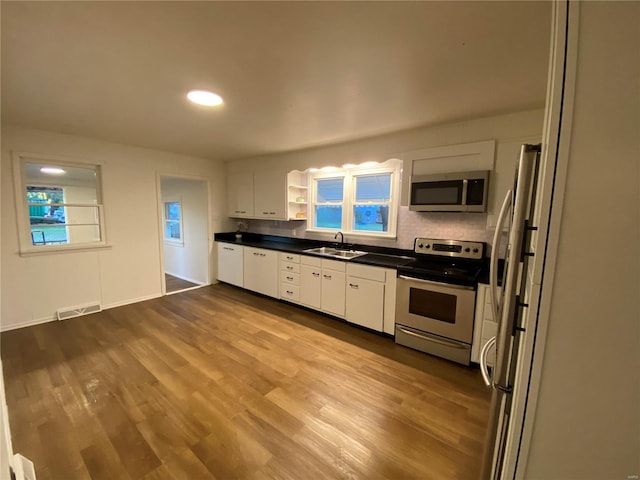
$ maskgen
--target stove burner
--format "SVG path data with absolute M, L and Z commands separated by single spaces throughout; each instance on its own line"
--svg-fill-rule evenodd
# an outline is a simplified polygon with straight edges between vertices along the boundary
M 424 239 L 419 238 L 414 241 L 416 258 L 413 262 L 397 268 L 400 275 L 421 279 L 447 283 L 473 286 L 477 284 L 478 278 L 484 265 L 483 255 L 484 251 L 484 244 L 479 242 L 464 242 L 460 241 Z M 442 245 L 447 246 L 440 248 L 431 248 Z M 428 244 L 429 250 L 425 250 Z

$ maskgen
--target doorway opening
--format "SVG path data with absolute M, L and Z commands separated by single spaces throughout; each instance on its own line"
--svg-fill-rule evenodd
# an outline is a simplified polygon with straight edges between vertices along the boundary
M 161 245 L 163 294 L 171 294 L 200 287 L 210 283 L 209 254 L 209 224 L 208 179 L 159 175 L 159 206 L 161 222 Z

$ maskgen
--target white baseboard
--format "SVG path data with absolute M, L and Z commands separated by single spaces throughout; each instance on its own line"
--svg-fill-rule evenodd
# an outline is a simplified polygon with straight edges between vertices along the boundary
M 0 332 L 4 332 L 36 325 L 59 320 L 54 316 L 48 316 L 46 317 L 42 317 L 38 319 L 33 319 L 9 325 L 0 325 Z M 145 296 L 105 305 L 103 305 L 103 310 L 136 303 L 161 297 L 162 293 L 157 293 Z
M 33 319 L 25 321 L 10 325 L 0 325 L 0 332 L 4 332 L 36 325 L 53 321 L 57 321 L 56 320 L 55 316 L 48 316 L 37 319 Z
M 140 297 L 133 299 L 129 299 L 124 301 L 108 304 L 104 306 L 104 309 L 108 309 L 127 305 L 140 302 L 157 298 L 162 297 L 162 293 L 157 293 L 149 295 Z
M 202 282 L 198 280 L 193 279 L 180 275 L 167 271 L 165 271 L 165 273 L 174 277 L 193 283 L 197 284 L 198 286 L 202 286 L 206 284 L 206 282 Z

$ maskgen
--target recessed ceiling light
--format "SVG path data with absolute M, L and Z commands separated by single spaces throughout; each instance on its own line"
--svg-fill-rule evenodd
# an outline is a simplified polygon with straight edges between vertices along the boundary
M 223 101 L 222 97 L 212 92 L 201 90 L 191 90 L 187 95 L 188 99 L 192 102 L 200 105 L 209 106 L 213 106 L 222 105 Z
M 56 175 L 60 175 L 66 173 L 63 169 L 55 167 L 42 167 L 41 169 L 40 167 L 40 172 L 48 174 Z

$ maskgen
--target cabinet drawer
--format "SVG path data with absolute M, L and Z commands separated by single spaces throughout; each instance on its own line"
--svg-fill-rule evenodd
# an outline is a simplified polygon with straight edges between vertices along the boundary
M 286 283 L 281 283 L 280 288 L 280 297 L 283 299 L 298 302 L 299 300 L 299 286 Z
M 300 257 L 301 259 L 301 264 L 306 265 L 317 267 L 321 267 L 322 265 L 322 259 L 318 257 L 314 257 L 304 255 Z
M 300 283 L 300 276 L 298 273 L 294 273 L 283 271 L 280 274 L 280 281 L 283 283 L 287 283 L 295 285 L 299 285 Z
M 347 274 L 351 276 L 375 281 L 382 282 L 384 283 L 386 279 L 386 273 L 384 269 L 378 267 L 355 264 L 347 264 Z
M 301 256 L 297 254 L 288 253 L 284 252 L 280 252 L 280 260 L 283 262 L 300 263 L 300 258 Z
M 300 271 L 300 264 L 298 263 L 293 263 L 285 262 L 281 261 L 281 270 L 287 272 L 295 273 L 299 273 Z
M 342 261 L 322 259 L 322 268 L 324 269 L 328 269 L 341 272 L 346 272 L 346 263 Z

